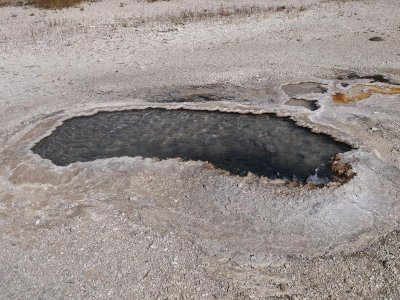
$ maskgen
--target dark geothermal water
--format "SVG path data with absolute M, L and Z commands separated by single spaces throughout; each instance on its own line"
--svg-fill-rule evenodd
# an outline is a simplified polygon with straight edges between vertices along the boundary
M 328 136 L 313 133 L 308 129 L 297 126 L 292 120 L 268 114 L 260 115 L 188 110 L 145 109 L 113 112 L 101 112 L 92 116 L 72 118 L 66 121 L 51 134 L 34 146 L 32 150 L 43 158 L 49 159 L 57 165 L 65 166 L 78 161 L 82 162 L 105 158 L 127 156 L 157 157 L 163 159 L 180 157 L 184 160 L 193 160 L 208 161 L 217 167 L 228 171 L 233 174 L 244 176 L 251 172 L 259 176 L 293 179 L 303 182 L 309 181 L 319 184 L 329 182 L 331 175 L 328 165 L 329 161 L 334 154 L 351 150 L 350 146 L 335 141 Z

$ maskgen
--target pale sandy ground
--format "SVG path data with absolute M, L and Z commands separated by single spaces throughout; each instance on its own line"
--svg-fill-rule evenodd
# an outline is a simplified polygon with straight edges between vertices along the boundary
M 354 72 L 360 75 L 383 74 L 395 82 L 400 82 L 400 6 L 397 0 L 367 1 L 285 1 L 288 10 L 245 16 L 184 21 L 179 14 L 182 10 L 200 11 L 254 4 L 264 7 L 282 5 L 282 1 L 165 1 L 153 3 L 112 0 L 92 3 L 61 11 L 45 11 L 30 7 L 5 7 L 0 9 L 0 299 L 351 299 L 400 299 L 400 195 L 400 112 L 400 95 L 375 95 L 358 103 L 340 105 L 332 102 L 332 96 L 339 83 L 369 83 L 368 79 L 338 80 L 338 76 Z M 350 163 L 357 176 L 343 186 L 333 185 L 318 189 L 256 179 L 227 176 L 199 162 L 164 161 L 136 158 L 117 158 L 58 167 L 31 152 L 30 148 L 65 118 L 97 111 L 148 106 L 262 112 L 272 112 L 291 117 L 298 123 L 329 134 L 358 148 L 341 156 L 342 160 Z M 314 112 L 302 107 L 284 105 L 290 98 L 280 86 L 301 81 L 317 81 L 329 87 L 326 94 L 296 92 L 292 97 L 317 100 L 320 108 Z M 175 103 L 171 100 L 198 94 L 223 96 L 221 101 Z M 383 37 L 381 42 L 368 41 L 373 36 Z

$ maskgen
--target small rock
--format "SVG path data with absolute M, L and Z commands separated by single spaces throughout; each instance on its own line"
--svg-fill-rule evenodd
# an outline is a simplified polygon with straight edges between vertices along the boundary
M 289 264 L 288 263 L 284 263 L 284 265 L 283 265 L 285 269 L 289 268 Z
M 288 284 L 284 283 L 282 283 L 278 285 L 278 287 L 282 292 L 286 292 L 288 289 Z
M 376 42 L 380 41 L 384 41 L 384 39 L 380 37 L 374 36 L 376 37 L 372 37 L 368 40 L 371 41 L 378 41 Z
M 382 265 L 385 269 L 389 268 L 390 264 L 390 261 L 388 260 L 384 260 L 383 262 L 382 260 Z

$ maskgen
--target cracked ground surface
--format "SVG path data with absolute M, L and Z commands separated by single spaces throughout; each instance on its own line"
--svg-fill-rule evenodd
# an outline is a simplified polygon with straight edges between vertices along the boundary
M 230 16 L 181 14 L 182 12 L 217 11 L 222 3 L 224 7 L 245 7 L 249 1 L 206 1 L 200 4 L 189 0 L 148 3 L 132 1 L 125 5 L 109 0 L 60 11 L 45 11 L 30 7 L 2 7 L 0 13 L 0 299 L 364 299 L 399 299 L 400 240 L 399 236 L 400 94 L 374 93 L 359 102 L 339 103 L 333 101 L 336 93 L 348 93 L 360 86 L 373 86 L 372 91 L 382 90 L 387 84 L 395 91 L 400 81 L 400 8 L 397 1 L 287 1 L 285 9 L 267 9 L 274 1 L 250 1 L 259 8 L 252 16 L 238 12 Z M 133 158 L 113 158 L 59 167 L 33 153 L 30 148 L 65 120 L 77 115 L 89 115 L 97 112 L 147 107 L 180 108 L 278 114 L 291 117 L 298 124 L 330 135 L 353 146 L 355 150 L 342 154 L 341 158 L 358 174 L 346 184 L 333 184 L 318 188 L 263 178 L 230 176 L 203 162 Z M 390 82 L 375 82 L 373 75 L 386 76 Z M 301 105 L 286 105 L 292 99 L 302 99 Z M 307 102 L 315 103 L 311 110 Z

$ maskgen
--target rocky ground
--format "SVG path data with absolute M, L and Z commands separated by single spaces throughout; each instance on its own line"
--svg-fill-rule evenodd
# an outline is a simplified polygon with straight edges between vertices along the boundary
M 29 6 L 3 6 L 0 12 L 0 299 L 379 299 L 400 299 L 400 240 L 399 230 L 400 208 L 400 104 L 399 84 L 400 80 L 400 8 L 397 0 L 367 1 L 242 1 L 185 1 L 105 1 L 87 2 L 76 7 L 59 11 L 43 10 Z M 350 164 L 356 176 L 343 185 L 335 183 L 319 188 L 263 178 L 230 176 L 204 163 L 122 157 L 58 167 L 29 150 L 64 120 L 73 116 L 92 114 L 101 110 L 117 110 L 145 107 L 179 108 L 265 113 L 289 116 L 299 124 L 348 143 L 356 149 L 339 156 L 343 162 Z

